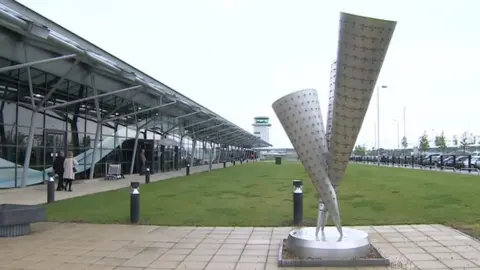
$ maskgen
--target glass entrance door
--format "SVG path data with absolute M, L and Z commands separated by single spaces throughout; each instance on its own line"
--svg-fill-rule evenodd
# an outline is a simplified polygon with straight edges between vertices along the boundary
M 67 136 L 65 131 L 57 130 L 52 130 L 44 129 L 44 163 L 43 178 L 45 179 L 47 178 L 47 174 L 45 170 L 52 167 L 55 159 L 61 151 L 66 156 L 68 148 L 67 145 Z

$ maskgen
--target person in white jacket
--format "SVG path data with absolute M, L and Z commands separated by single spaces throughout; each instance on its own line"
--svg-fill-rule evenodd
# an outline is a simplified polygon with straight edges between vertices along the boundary
M 65 190 L 68 185 L 68 191 L 71 192 L 72 190 L 72 183 L 75 178 L 76 167 L 78 166 L 78 162 L 73 158 L 73 152 L 69 151 L 67 155 L 67 157 L 64 162 L 64 171 L 63 176 L 65 183 Z

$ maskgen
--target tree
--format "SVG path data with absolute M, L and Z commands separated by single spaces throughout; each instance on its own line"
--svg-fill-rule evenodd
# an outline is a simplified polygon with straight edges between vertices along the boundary
M 424 130 L 424 134 L 419 138 L 419 148 L 422 153 L 425 153 L 430 147 L 427 133 Z
M 443 130 L 441 134 L 436 136 L 435 139 L 435 146 L 440 149 L 441 149 L 442 153 L 446 153 L 445 152 L 447 146 L 446 144 L 446 140 Z
M 457 146 L 458 144 L 458 140 L 457 135 L 454 135 L 453 138 L 452 142 L 454 146 Z
M 354 152 L 353 150 L 354 155 L 359 156 L 364 156 L 366 153 L 366 148 L 365 146 L 357 145 L 356 147 L 355 145 Z
M 405 150 L 408 146 L 408 144 L 406 136 L 404 136 L 401 141 L 401 144 L 404 149 Z
M 462 148 L 464 153 L 466 152 L 466 147 L 467 149 L 468 145 L 475 144 L 475 136 L 474 138 L 473 134 L 469 134 L 466 132 L 464 132 L 461 137 L 460 144 Z

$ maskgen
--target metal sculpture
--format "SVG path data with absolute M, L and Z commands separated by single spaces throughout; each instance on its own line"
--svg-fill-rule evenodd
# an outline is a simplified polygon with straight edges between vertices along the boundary
M 315 233 L 317 240 L 320 229 L 324 233 L 325 224 L 330 215 L 340 235 L 338 241 L 342 241 L 343 233 L 337 198 L 337 191 L 346 170 L 349 158 L 355 144 L 378 78 L 391 39 L 397 22 L 376 19 L 341 13 L 340 18 L 340 26 L 337 56 L 337 60 L 332 66 L 330 90 L 330 95 L 326 128 L 324 128 L 317 92 L 313 89 L 301 90 L 285 96 L 274 102 L 272 106 L 314 185 L 319 196 L 317 225 Z

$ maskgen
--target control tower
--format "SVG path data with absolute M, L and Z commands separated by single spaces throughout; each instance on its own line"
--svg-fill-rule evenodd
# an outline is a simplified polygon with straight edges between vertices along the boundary
M 254 117 L 254 123 L 252 124 L 253 128 L 253 132 L 255 136 L 259 138 L 268 143 L 270 143 L 269 140 L 269 129 L 271 125 L 269 122 L 269 117 L 259 116 L 258 117 Z

